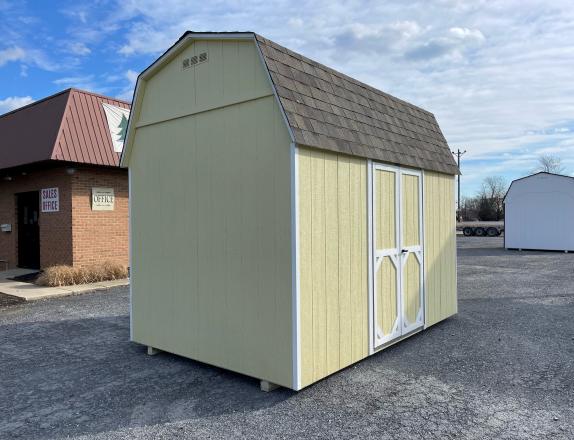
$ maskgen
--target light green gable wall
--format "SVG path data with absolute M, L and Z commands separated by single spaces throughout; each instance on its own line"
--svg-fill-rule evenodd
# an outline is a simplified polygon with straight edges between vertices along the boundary
M 146 126 L 137 128 L 129 164 L 131 174 L 132 238 L 132 307 L 133 339 L 138 342 L 292 388 L 292 324 L 290 174 L 290 139 L 277 104 L 269 88 L 266 96 L 252 99 L 247 95 L 246 102 Z M 189 100 L 179 99 L 205 87 L 215 87 L 212 76 L 202 76 L 186 88 L 174 77 L 185 73 L 169 65 L 149 81 L 142 107 L 142 117 L 165 118 L 173 109 L 168 108 L 172 101 L 180 113 L 192 113 L 199 108 Z M 233 58 L 239 73 L 246 71 L 253 58 Z M 241 46 L 247 52 L 243 43 L 209 43 L 227 53 L 226 44 L 234 50 Z M 221 96 L 214 93 L 212 102 L 203 101 L 201 109 L 220 106 Z M 226 78 L 221 84 L 238 87 L 246 83 Z M 224 96 L 239 96 L 248 92 L 226 89 Z M 251 92 L 264 90 L 261 84 Z M 216 58 L 210 51 L 210 63 Z
M 197 41 L 190 45 L 151 78 L 147 82 L 145 88 L 145 97 L 142 103 L 138 126 L 164 120 L 261 97 L 273 94 L 265 71 L 262 67 L 257 49 L 252 41 L 229 41 L 215 40 L 213 41 Z M 208 52 L 209 61 L 184 70 L 181 60 L 203 52 Z

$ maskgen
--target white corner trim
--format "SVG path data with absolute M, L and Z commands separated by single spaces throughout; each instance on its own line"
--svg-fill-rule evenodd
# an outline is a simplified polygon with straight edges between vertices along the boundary
M 129 309 L 130 317 L 129 315 L 130 329 L 130 341 L 133 341 L 133 302 L 132 297 L 133 263 L 133 247 L 132 224 L 133 220 L 132 211 L 132 174 L 131 169 L 128 169 L 128 214 L 129 218 L 128 229 L 128 238 L 129 242 L 128 246 L 129 252 L 129 266 L 130 270 L 129 277 Z
M 375 329 L 374 322 L 374 285 L 373 281 L 374 277 L 373 254 L 374 250 L 373 237 L 373 164 L 371 159 L 367 159 L 367 217 L 368 239 L 368 314 L 369 355 L 372 355 L 375 351 L 375 337 L 374 333 Z
M 299 244 L 298 235 L 299 231 L 298 198 L 298 149 L 294 143 L 290 143 L 291 181 L 291 245 L 292 267 L 292 353 L 293 366 L 292 368 L 293 374 L 293 389 L 297 390 L 301 389 L 301 357 L 300 334 L 300 284 L 299 261 Z

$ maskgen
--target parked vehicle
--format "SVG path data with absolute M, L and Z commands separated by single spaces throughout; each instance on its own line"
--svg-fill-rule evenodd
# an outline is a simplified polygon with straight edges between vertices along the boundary
M 457 223 L 457 230 L 461 230 L 464 236 L 494 237 L 499 236 L 504 232 L 504 227 L 503 223 L 499 222 L 474 222 L 470 223 Z

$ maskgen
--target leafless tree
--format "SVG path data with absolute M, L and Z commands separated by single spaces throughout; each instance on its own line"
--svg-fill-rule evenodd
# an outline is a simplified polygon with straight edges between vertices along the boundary
M 473 221 L 478 220 L 479 198 L 475 196 L 473 197 L 463 197 L 461 203 L 461 208 L 459 211 L 459 221 Z
M 541 154 L 537 159 L 538 165 L 533 171 L 534 173 L 541 172 L 545 172 L 557 174 L 564 174 L 564 166 L 562 165 L 562 161 L 560 157 L 555 155 L 547 154 Z
M 479 201 L 479 216 L 484 220 L 502 220 L 504 211 L 503 206 L 503 200 L 507 190 L 507 182 L 502 176 L 490 176 L 483 180 L 481 189 L 478 195 Z

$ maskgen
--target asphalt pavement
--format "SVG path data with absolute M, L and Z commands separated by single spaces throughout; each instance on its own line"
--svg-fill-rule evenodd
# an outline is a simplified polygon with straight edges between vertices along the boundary
M 128 288 L 121 288 L 75 296 L 0 306 L 0 439 L 88 438 L 93 439 L 186 438 L 231 438 L 482 439 L 574 439 L 574 255 L 561 253 L 505 251 L 500 238 L 459 237 L 459 314 L 298 393 L 283 389 L 262 393 L 256 380 L 169 354 L 146 356 L 144 347 L 129 342 Z

